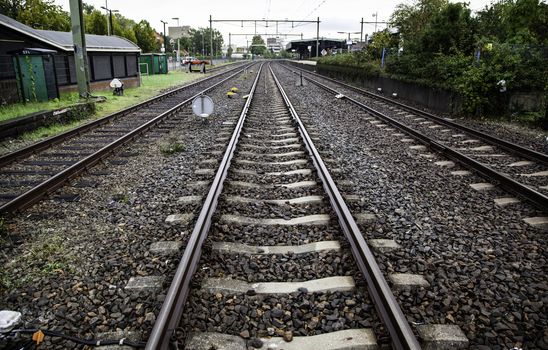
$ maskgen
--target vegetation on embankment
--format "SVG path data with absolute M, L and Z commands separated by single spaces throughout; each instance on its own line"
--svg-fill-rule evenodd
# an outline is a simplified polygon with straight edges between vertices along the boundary
M 535 0 L 501 0 L 473 14 L 466 3 L 450 3 L 446 0 L 420 0 L 411 5 L 399 5 L 390 18 L 391 27 L 398 29 L 397 33 L 389 29 L 375 33 L 368 47 L 360 52 L 324 57 L 319 60 L 318 65 L 345 66 L 359 68 L 362 74 L 372 76 L 384 75 L 389 77 L 430 87 L 447 89 L 456 92 L 462 97 L 464 113 L 485 116 L 498 116 L 509 113 L 509 96 L 516 92 L 542 92 L 546 95 L 548 86 L 548 4 Z M 532 117 L 542 124 L 548 124 L 548 112 L 543 109 Z M 384 68 L 380 67 L 384 49 Z

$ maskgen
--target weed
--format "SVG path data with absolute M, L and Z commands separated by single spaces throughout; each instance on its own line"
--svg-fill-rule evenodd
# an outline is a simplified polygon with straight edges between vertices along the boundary
M 185 146 L 181 143 L 175 139 L 171 138 L 166 142 L 163 142 L 159 144 L 160 151 L 165 155 L 170 155 L 181 152 L 185 150 Z
M 8 289 L 17 288 L 32 280 L 53 274 L 68 273 L 73 272 L 70 264 L 74 263 L 75 257 L 70 254 L 66 246 L 66 239 L 57 234 L 41 233 L 37 238 L 36 242 L 24 248 L 21 254 L 15 257 L 6 264 L 0 274 L 0 289 Z
M 116 193 L 112 196 L 113 200 L 114 200 L 120 203 L 127 204 L 129 203 L 129 195 L 125 192 L 121 191 L 121 192 Z

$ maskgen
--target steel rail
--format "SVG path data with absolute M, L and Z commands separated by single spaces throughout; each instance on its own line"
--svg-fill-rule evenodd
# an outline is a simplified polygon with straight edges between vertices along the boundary
M 203 243 L 207 237 L 213 214 L 216 209 L 219 197 L 223 188 L 223 184 L 227 176 L 228 170 L 236 148 L 245 119 L 255 92 L 262 68 L 261 64 L 246 102 L 243 108 L 233 133 L 216 174 L 187 244 L 159 314 L 155 322 L 145 348 L 150 350 L 169 349 L 170 340 L 180 321 L 190 289 L 190 282 L 199 262 L 201 254 Z
M 273 77 L 293 118 L 297 124 L 306 147 L 312 158 L 315 167 L 322 182 L 324 188 L 329 197 L 330 202 L 336 213 L 339 223 L 351 245 L 352 251 L 360 270 L 367 282 L 368 289 L 383 323 L 389 331 L 395 349 L 421 349 L 419 344 L 385 279 L 372 253 L 327 168 L 300 118 L 276 76 L 270 67 Z
M 479 173 L 488 179 L 494 180 L 495 184 L 520 197 L 531 202 L 539 208 L 545 211 L 548 211 L 548 197 L 541 193 L 479 162 L 466 155 L 440 143 L 400 122 L 348 96 L 342 94 L 338 91 L 320 82 L 308 77 L 302 77 L 323 89 L 335 95 L 343 95 L 342 97 L 373 115 L 380 118 L 406 133 L 409 134 L 431 148 L 449 158 L 454 160 Z
M 238 66 L 219 73 L 182 86 L 150 98 L 144 101 L 114 113 L 84 124 L 68 131 L 48 138 L 23 148 L 0 156 L 0 167 L 3 167 L 17 160 L 28 156 L 35 153 L 49 148 L 64 141 L 117 119 L 146 106 L 160 101 L 181 91 L 207 81 L 242 68 Z
M 222 80 L 210 86 L 199 93 L 182 102 L 145 123 L 128 133 L 60 172 L 43 182 L 1 206 L 0 207 L 0 214 L 12 213 L 18 210 L 24 209 L 40 200 L 45 195 L 61 187 L 68 181 L 97 163 L 118 148 L 163 121 L 164 119 L 180 109 L 187 104 L 192 102 L 194 98 L 216 87 L 244 71 L 241 69 Z
M 500 138 L 495 137 L 475 129 L 471 128 L 419 109 L 389 98 L 366 90 L 317 73 L 293 66 L 294 68 L 312 75 L 329 81 L 354 91 L 385 102 L 396 105 L 406 110 L 433 120 L 440 124 L 457 129 L 474 136 L 486 142 L 497 146 L 511 153 L 527 159 L 548 165 L 548 155 L 525 147 Z

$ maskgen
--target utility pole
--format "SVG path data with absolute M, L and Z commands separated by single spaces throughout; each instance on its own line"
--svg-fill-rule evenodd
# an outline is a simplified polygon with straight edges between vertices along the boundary
M 110 27 L 108 19 L 107 22 L 107 35 L 110 36 Z M 101 7 L 101 8 L 108 9 L 108 0 L 105 0 L 105 7 Z
M 88 99 L 90 97 L 89 74 L 87 63 L 87 56 L 84 25 L 82 0 L 70 0 L 70 11 L 72 32 L 74 53 L 78 90 L 80 98 Z
M 112 35 L 115 35 L 113 24 L 112 17 L 112 12 L 114 11 L 110 10 L 109 11 L 109 16 L 110 26 L 112 30 Z
M 210 65 L 213 66 L 213 54 L 214 56 L 213 47 L 213 38 L 212 21 L 212 17 L 210 14 L 210 20 L 209 18 L 210 26 L 210 61 Z
M 363 34 L 363 25 L 366 24 L 374 24 L 374 31 L 373 35 L 377 30 L 377 25 L 380 24 L 386 24 L 387 29 L 388 27 L 388 22 L 386 21 L 378 21 L 378 12 L 374 13 L 376 14 L 372 14 L 373 17 L 375 17 L 375 21 L 364 21 L 362 16 L 361 25 L 361 31 Z M 366 34 L 365 41 L 367 41 L 367 36 Z
M 112 35 L 115 35 L 114 30 L 112 17 L 112 13 L 115 12 L 115 13 L 120 11 L 116 10 L 113 10 L 106 7 L 101 6 L 101 8 L 106 10 L 109 14 L 109 17 L 107 23 L 107 30 L 109 37 L 111 34 L 112 31 Z
M 351 48 L 351 34 L 357 34 L 361 32 L 352 32 L 340 31 L 336 33 L 343 34 L 348 34 L 347 45 L 347 51 L 350 52 Z
M 163 38 L 164 44 L 163 42 L 164 49 L 164 53 L 168 52 L 167 51 L 167 45 L 166 26 L 167 22 L 162 20 L 161 21 L 163 24 Z
M 361 23 L 360 39 L 360 42 L 363 42 L 363 23 L 364 25 L 363 16 L 360 23 Z
M 319 57 L 319 28 L 320 20 L 318 16 L 317 18 L 317 29 L 316 46 L 316 57 Z
M 177 61 L 176 68 L 180 61 L 180 39 L 178 36 L 177 41 Z M 180 30 L 179 22 L 179 18 L 177 17 L 171 19 L 178 21 L 177 22 L 177 26 Z

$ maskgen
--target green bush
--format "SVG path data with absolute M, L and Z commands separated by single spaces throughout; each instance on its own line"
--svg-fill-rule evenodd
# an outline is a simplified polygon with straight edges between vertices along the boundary
M 484 49 L 478 62 L 473 56 L 457 52 L 450 55 L 434 54 L 407 54 L 389 56 L 386 61 L 385 71 L 391 78 L 417 83 L 424 86 L 451 90 L 460 94 L 463 99 L 463 111 L 467 113 L 496 114 L 502 113 L 506 104 L 505 95 L 500 92 L 497 83 L 501 80 L 505 80 L 508 93 L 515 91 L 525 92 L 546 90 L 547 84 L 548 69 L 546 65 L 546 54 L 543 49 L 525 45 L 506 43 L 492 43 L 490 50 Z
M 352 74 L 356 74 L 361 77 L 367 77 L 378 76 L 381 71 L 379 63 L 369 59 L 367 52 L 363 51 L 357 52 L 327 56 L 323 57 L 318 60 L 318 67 L 321 71 L 321 66 L 339 67 L 336 70 L 347 72 Z

